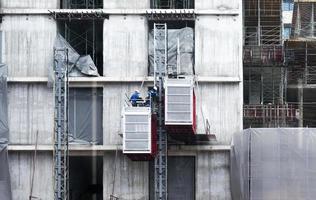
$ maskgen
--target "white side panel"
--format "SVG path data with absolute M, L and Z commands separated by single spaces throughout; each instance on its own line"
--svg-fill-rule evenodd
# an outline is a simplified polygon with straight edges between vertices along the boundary
M 136 153 L 151 153 L 151 115 L 150 108 L 144 107 L 140 108 L 136 107 L 129 107 L 125 109 L 123 117 L 123 153 L 127 153 L 131 154 Z
M 10 144 L 35 144 L 36 134 L 38 130 L 38 140 L 39 144 L 52 144 L 52 140 L 54 121 L 53 123 L 54 113 L 54 103 L 53 92 L 51 88 L 47 88 L 46 84 L 9 84 L 8 89 L 8 110 L 9 116 L 10 138 Z
M 48 67 L 53 67 L 53 47 L 57 29 L 56 22 L 51 17 L 45 16 L 4 16 L 1 29 L 6 34 L 5 45 L 4 59 L 8 67 L 8 72 L 10 77 L 19 76 L 47 76 L 47 71 Z
M 122 77 L 145 76 L 148 74 L 148 26 L 146 17 L 134 15 L 136 16 L 127 15 L 129 16 L 110 15 L 109 20 L 104 20 L 104 36 L 103 34 L 104 42 L 104 53 L 103 51 L 104 59 L 104 76 L 115 77 Z
M 166 116 L 165 123 L 167 125 L 191 125 L 193 122 L 193 88 L 192 83 L 187 81 L 181 80 L 168 80 L 165 84 L 165 118 Z

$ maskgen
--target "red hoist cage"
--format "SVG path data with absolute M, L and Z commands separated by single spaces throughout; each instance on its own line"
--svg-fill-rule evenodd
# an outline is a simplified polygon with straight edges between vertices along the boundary
M 129 106 L 124 108 L 123 115 L 123 154 L 127 155 L 131 160 L 138 161 L 146 161 L 154 159 L 157 152 L 157 122 L 156 115 L 152 114 L 151 107 L 135 107 Z
M 196 99 L 193 86 L 194 86 L 192 78 L 179 78 L 177 79 L 166 79 L 165 84 L 165 123 L 168 134 L 173 135 L 177 135 L 180 139 L 182 135 L 184 137 L 190 135 L 196 135 Z

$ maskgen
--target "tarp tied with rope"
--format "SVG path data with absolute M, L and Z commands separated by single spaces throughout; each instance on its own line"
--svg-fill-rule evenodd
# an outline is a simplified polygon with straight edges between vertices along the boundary
M 2 64 L 0 64 L 0 199 L 3 200 L 11 200 L 12 198 L 11 190 L 10 177 L 8 161 L 8 153 L 7 148 L 9 136 L 8 117 L 7 95 L 7 69 L 6 65 Z

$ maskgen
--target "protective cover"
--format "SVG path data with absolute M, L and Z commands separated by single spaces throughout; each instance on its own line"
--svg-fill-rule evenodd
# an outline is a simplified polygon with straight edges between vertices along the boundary
M 80 144 L 102 144 L 103 140 L 103 135 L 102 122 L 103 120 L 102 115 L 103 99 L 102 94 L 102 89 L 96 88 L 75 88 L 69 90 L 69 122 L 70 142 Z
M 232 195 L 234 200 L 294 200 L 300 199 L 309 200 L 315 199 L 316 193 L 316 129 L 312 128 L 264 128 L 260 129 L 249 129 L 245 130 L 241 133 L 234 135 L 231 154 L 231 181 Z
M 8 141 L 9 136 L 8 119 L 7 100 L 7 86 L 6 69 L 6 65 L 2 64 L 0 64 L 0 144 L 7 143 Z
M 9 135 L 8 120 L 7 99 L 7 92 L 6 67 L 4 64 L 0 64 L 0 199 L 3 200 L 11 200 L 12 198 L 11 193 L 10 172 L 9 174 L 8 158 L 7 147 Z
M 69 76 L 74 77 L 95 76 L 99 76 L 97 69 L 90 55 L 88 55 L 80 56 L 72 46 L 59 34 L 58 34 L 55 41 L 54 48 L 55 49 L 67 49 L 68 51 L 68 62 Z M 53 70 L 50 66 L 49 71 L 50 79 L 49 81 L 53 82 L 53 77 L 54 75 Z M 67 65 L 66 60 L 64 60 L 65 64 L 66 65 Z
M 168 71 L 177 72 L 177 64 L 178 50 L 179 48 L 180 62 L 180 75 L 193 75 L 193 66 L 194 44 L 194 32 L 192 28 L 188 27 L 181 29 L 168 29 L 167 37 L 168 41 Z M 149 74 L 153 76 L 154 70 L 154 30 L 152 30 L 149 35 L 149 61 L 150 65 L 149 70 Z

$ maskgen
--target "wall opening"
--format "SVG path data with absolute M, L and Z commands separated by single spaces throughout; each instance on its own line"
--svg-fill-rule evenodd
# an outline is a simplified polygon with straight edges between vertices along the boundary
M 103 88 L 70 88 L 69 93 L 69 120 L 70 142 L 82 144 L 82 143 L 102 145 L 103 143 L 103 124 L 102 126 L 103 118 Z
M 154 73 L 154 23 L 166 23 L 167 25 L 168 54 L 167 61 L 167 67 L 168 75 L 174 75 L 178 72 L 181 73 L 176 75 L 194 75 L 194 54 L 195 48 L 194 25 L 194 21 L 164 21 L 156 22 L 150 21 L 149 24 L 149 57 L 148 55 L 149 63 L 148 73 L 151 77 Z
M 151 8 L 154 9 L 194 9 L 194 0 L 151 0 Z
M 195 156 L 169 156 L 168 159 L 168 199 L 177 200 L 195 200 Z M 149 165 L 149 186 L 150 200 L 154 200 L 154 161 L 151 161 Z
M 70 200 L 103 200 L 103 156 L 69 156 L 69 188 Z
M 58 28 L 59 32 L 80 55 L 90 55 L 96 66 L 98 70 L 99 75 L 103 76 L 103 20 L 73 20 L 71 21 L 58 21 Z
M 61 9 L 96 9 L 103 8 L 103 0 L 60 0 Z

